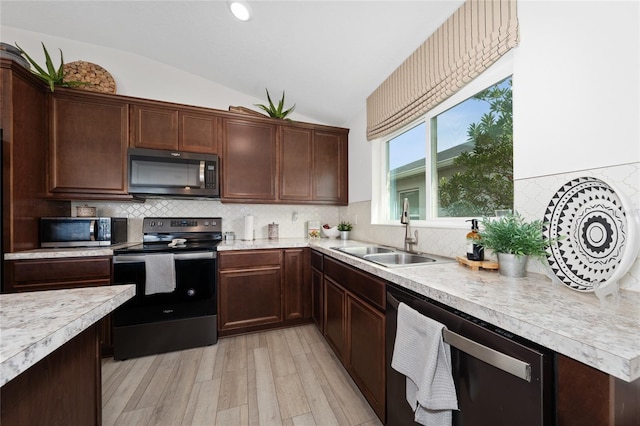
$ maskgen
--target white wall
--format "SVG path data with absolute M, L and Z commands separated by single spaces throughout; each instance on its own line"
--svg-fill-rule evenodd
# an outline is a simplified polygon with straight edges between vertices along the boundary
M 13 45 L 17 42 L 38 64 L 44 65 L 44 56 L 41 42 L 44 43 L 56 67 L 60 62 L 59 48 L 63 51 L 65 63 L 81 60 L 102 66 L 110 73 L 116 82 L 117 94 L 122 95 L 227 110 L 229 106 L 241 106 L 258 111 L 254 104 L 264 104 L 267 100 L 252 97 L 181 70 L 166 65 L 144 57 L 113 49 L 81 42 L 23 30 L 3 25 L 0 29 L 0 41 Z M 289 116 L 295 120 L 324 124 L 294 112 Z
M 514 74 L 513 83 L 515 208 L 527 218 L 542 219 L 550 199 L 563 183 L 580 176 L 598 177 L 613 185 L 631 203 L 630 217 L 640 214 L 640 83 L 640 1 L 550 1 L 518 0 L 518 15 L 520 30 L 520 44 L 514 51 Z M 350 129 L 350 207 L 342 209 L 341 216 L 349 220 L 358 219 L 358 226 L 354 228 L 354 238 L 397 246 L 402 246 L 403 229 L 399 223 L 394 226 L 370 225 L 371 193 L 370 159 L 372 154 L 371 144 L 365 139 L 366 111 L 346 124 Z M 464 255 L 466 226 L 454 229 L 419 228 L 419 250 L 449 256 Z M 621 282 L 623 287 L 640 291 L 640 259 L 637 259 L 630 272 Z M 529 271 L 544 272 L 544 267 L 538 262 L 530 262 Z
M 520 44 L 515 50 L 513 94 L 514 118 L 514 174 L 517 179 L 639 162 L 640 156 L 640 1 L 544 1 L 520 0 L 517 5 L 520 30 Z M 350 202 L 357 202 L 371 199 L 370 168 L 363 159 L 371 157 L 371 145 L 365 138 L 366 115 L 365 111 L 346 124 L 350 129 Z
M 638 162 L 640 156 L 640 1 L 546 1 L 525 1 L 518 2 L 518 14 L 520 29 L 520 45 L 515 51 L 514 78 L 514 172 L 517 179 Z

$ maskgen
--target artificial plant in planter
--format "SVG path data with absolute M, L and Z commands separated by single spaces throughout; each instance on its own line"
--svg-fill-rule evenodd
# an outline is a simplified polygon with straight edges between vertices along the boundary
M 64 80 L 64 63 L 62 51 L 60 48 L 60 65 L 57 69 L 53 64 L 52 60 L 44 44 L 41 41 L 45 56 L 45 67 L 39 66 L 16 42 L 16 47 L 35 69 L 32 73 L 47 83 L 52 93 L 55 86 L 68 87 L 77 87 L 90 84 L 85 82 L 75 81 L 68 81 Z
M 271 99 L 269 94 L 268 89 L 266 89 L 267 97 L 269 105 L 254 104 L 264 110 L 270 117 L 279 119 L 283 119 L 290 120 L 286 118 L 295 108 L 295 104 L 291 108 L 284 110 L 284 103 L 285 95 L 284 90 L 281 99 L 279 102 L 277 108 L 273 103 Z
M 539 220 L 527 222 L 519 213 L 500 217 L 496 219 L 486 218 L 482 220 L 483 229 L 479 232 L 480 238 L 476 243 L 497 254 L 500 274 L 513 277 L 524 277 L 529 256 L 538 257 L 544 257 L 547 249 L 553 242 L 543 236 L 543 222 Z
M 345 221 L 341 221 L 337 226 L 338 231 L 340 231 L 340 238 L 344 240 L 348 240 L 350 236 L 350 232 L 353 228 L 353 225 L 349 222 Z

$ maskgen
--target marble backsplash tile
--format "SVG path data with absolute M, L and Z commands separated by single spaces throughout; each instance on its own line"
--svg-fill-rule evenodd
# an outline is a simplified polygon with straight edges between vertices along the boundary
M 142 241 L 142 218 L 152 216 L 218 216 L 223 218 L 223 231 L 234 231 L 237 238 L 242 238 L 244 230 L 244 216 L 251 214 L 255 219 L 256 238 L 268 238 L 267 225 L 274 222 L 279 224 L 279 234 L 281 238 L 300 238 L 306 236 L 307 221 L 316 220 L 333 226 L 341 220 L 355 222 L 351 238 L 401 248 L 403 244 L 404 228 L 400 223 L 393 225 L 371 225 L 371 201 L 352 203 L 346 207 L 306 205 L 230 204 L 207 200 L 149 199 L 144 203 L 104 203 L 90 202 L 89 205 L 97 207 L 98 215 L 129 217 L 129 241 Z M 578 177 L 589 176 L 601 179 L 614 187 L 617 192 L 626 198 L 631 206 L 631 214 L 640 215 L 640 162 L 625 165 L 516 180 L 515 185 L 515 209 L 528 219 L 542 218 L 551 198 L 563 184 Z M 465 224 L 459 227 L 414 227 L 419 233 L 418 250 L 449 257 L 463 256 L 466 251 L 465 237 L 469 227 Z M 620 281 L 620 287 L 640 292 L 640 257 L 638 257 L 628 273 Z M 533 259 L 528 264 L 528 271 L 546 274 L 546 263 Z M 72 203 L 72 213 L 76 206 L 86 203 Z
M 335 206 L 297 205 L 230 204 L 224 204 L 219 201 L 206 200 L 157 199 L 152 198 L 140 203 L 89 202 L 88 204 L 96 207 L 98 216 L 117 217 L 129 217 L 128 241 L 142 241 L 142 218 L 147 217 L 222 217 L 223 232 L 233 231 L 238 239 L 243 238 L 244 226 L 244 217 L 248 215 L 254 215 L 254 223 L 255 235 L 257 239 L 268 238 L 268 224 L 275 223 L 279 224 L 279 237 L 284 238 L 299 238 L 306 237 L 307 221 L 313 220 L 336 225 L 339 220 L 339 208 Z M 88 203 L 72 203 L 72 212 L 75 212 L 75 206 Z
M 613 187 L 619 195 L 626 198 L 630 206 L 629 215 L 634 216 L 640 221 L 640 162 L 625 165 L 516 180 L 515 185 L 515 209 L 529 220 L 542 219 L 552 196 L 567 182 L 578 177 L 588 176 L 601 179 Z M 403 246 L 404 228 L 400 225 L 371 225 L 371 201 L 365 201 L 351 204 L 340 209 L 340 216 L 348 221 L 357 218 L 357 223 L 351 235 L 355 239 L 398 247 Z M 419 236 L 418 250 L 450 257 L 463 256 L 466 252 L 466 242 L 465 238 L 469 227 L 465 224 L 457 228 L 413 227 L 418 230 Z M 640 255 L 627 273 L 619 282 L 621 288 L 640 292 Z M 542 274 L 547 274 L 546 260 L 530 259 L 527 270 Z M 492 254 L 488 252 L 488 257 L 495 258 Z

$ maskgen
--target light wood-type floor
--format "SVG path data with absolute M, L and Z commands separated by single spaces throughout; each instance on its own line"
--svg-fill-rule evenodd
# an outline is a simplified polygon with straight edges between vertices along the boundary
M 308 425 L 382 425 L 379 420 L 324 340 L 314 324 L 220 339 L 216 345 L 122 361 L 104 360 L 102 370 L 103 396 L 103 425 L 167 425 L 171 426 L 186 425 L 283 425 L 287 426 Z

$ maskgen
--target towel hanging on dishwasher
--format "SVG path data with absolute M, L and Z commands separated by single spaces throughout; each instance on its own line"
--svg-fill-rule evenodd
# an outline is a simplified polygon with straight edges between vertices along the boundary
M 450 346 L 442 339 L 442 332 L 444 325 L 421 314 L 404 303 L 400 303 L 398 307 L 397 330 L 391 367 L 406 376 L 406 397 L 407 401 L 415 412 L 415 421 L 423 425 L 434 426 L 452 425 L 452 410 L 458 410 L 458 403 L 451 368 Z

